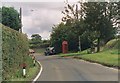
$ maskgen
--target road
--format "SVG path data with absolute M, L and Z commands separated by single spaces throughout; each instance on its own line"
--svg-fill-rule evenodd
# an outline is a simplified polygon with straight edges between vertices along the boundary
M 106 67 L 99 65 L 91 63 L 81 60 L 70 58 L 64 58 L 57 56 L 45 56 L 37 54 L 36 55 L 36 59 L 42 64 L 43 68 L 43 70 L 40 77 L 39 77 L 37 81 L 118 81 L 118 70 L 110 69 Z

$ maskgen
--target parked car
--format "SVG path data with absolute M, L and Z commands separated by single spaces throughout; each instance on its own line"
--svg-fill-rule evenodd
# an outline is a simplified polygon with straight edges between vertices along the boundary
M 45 53 L 44 51 L 45 56 L 50 55 L 54 55 L 55 54 L 55 50 L 54 47 L 47 47 Z

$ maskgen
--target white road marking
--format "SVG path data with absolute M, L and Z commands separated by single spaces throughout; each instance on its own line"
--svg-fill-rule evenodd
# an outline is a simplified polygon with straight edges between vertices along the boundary
M 39 64 L 41 68 L 38 74 L 34 79 L 32 83 L 34 83 L 36 81 L 38 81 L 36 80 L 40 77 L 43 70 L 43 68 L 40 62 L 38 61 L 37 61 Z
M 104 67 L 108 69 L 114 70 L 115 71 L 119 71 L 119 69 L 114 68 L 105 66 L 101 64 L 97 63 L 91 62 L 84 60 L 81 59 L 79 60 L 87 63 L 96 65 Z

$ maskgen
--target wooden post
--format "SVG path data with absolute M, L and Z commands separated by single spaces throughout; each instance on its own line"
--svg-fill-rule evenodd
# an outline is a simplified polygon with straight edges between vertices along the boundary
M 22 33 L 22 8 L 20 8 L 20 27 L 19 32 Z
M 80 36 L 79 37 L 79 50 L 81 53 L 81 47 Z
M 26 64 L 24 62 L 22 66 L 24 67 L 22 67 L 23 69 L 23 76 L 25 79 L 26 75 Z

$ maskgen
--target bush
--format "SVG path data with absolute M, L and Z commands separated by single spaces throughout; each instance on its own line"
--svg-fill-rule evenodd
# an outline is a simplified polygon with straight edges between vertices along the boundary
M 104 49 L 118 49 L 119 44 L 119 40 L 117 39 L 113 39 L 109 41 L 108 40 L 107 44 L 106 44 Z
M 29 47 L 33 49 L 34 48 L 45 48 L 49 47 L 50 44 L 48 43 L 44 43 L 40 44 L 30 44 L 30 46 Z
M 15 73 L 16 74 L 18 78 L 19 76 L 17 75 L 18 71 L 21 71 L 21 65 L 22 63 L 26 63 L 28 68 L 30 66 L 32 65 L 28 65 L 32 63 L 32 59 L 28 56 L 28 52 L 29 46 L 27 36 L 24 34 L 22 34 L 12 29 L 10 29 L 10 28 L 3 25 L 2 26 L 2 38 L 3 42 L 2 45 L 2 49 L 3 53 L 2 54 L 3 64 L 2 62 L 3 70 L 3 80 L 8 80 L 13 77 L 14 77 Z

